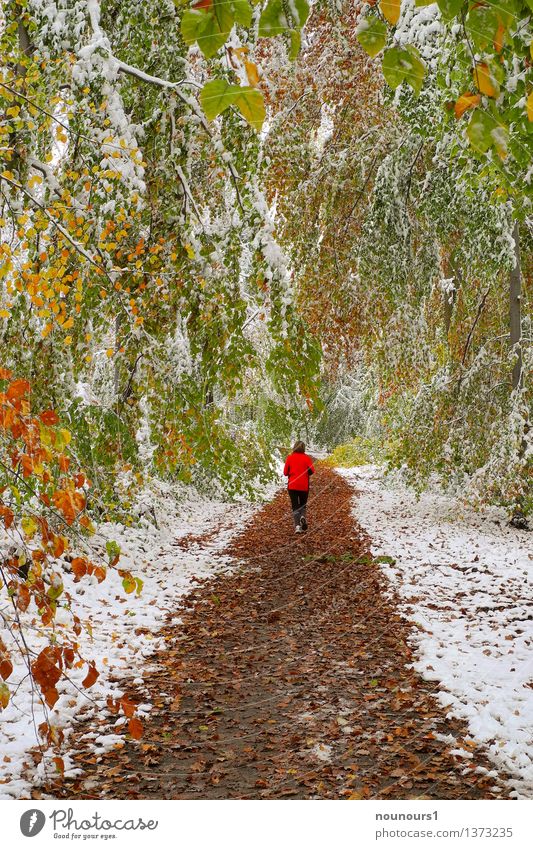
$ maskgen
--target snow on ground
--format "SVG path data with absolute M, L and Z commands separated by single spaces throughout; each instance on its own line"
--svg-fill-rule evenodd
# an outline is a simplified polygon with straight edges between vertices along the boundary
M 61 695 L 53 710 L 46 711 L 51 723 L 63 728 L 67 735 L 81 709 L 96 701 L 95 707 L 104 705 L 107 697 L 122 694 L 120 684 L 109 682 L 138 672 L 140 685 L 147 665 L 146 659 L 160 643 L 157 634 L 168 613 L 176 609 L 179 598 L 189 590 L 195 577 L 203 578 L 228 567 L 227 559 L 219 553 L 234 534 L 239 531 L 256 508 L 250 505 L 222 503 L 189 493 L 185 501 L 177 501 L 169 487 L 158 484 L 155 492 L 148 492 L 147 507 L 155 513 L 158 527 L 142 518 L 138 527 L 129 527 L 108 523 L 100 526 L 91 542 L 92 554 L 100 552 L 105 563 L 105 542 L 112 539 L 120 545 L 122 554 L 117 568 L 128 569 L 144 582 L 140 595 L 126 594 L 117 571 L 109 568 L 107 577 L 100 585 L 92 575 L 75 584 L 71 572 L 64 575 L 65 590 L 73 596 L 72 608 L 82 620 L 84 630 L 79 638 L 82 657 L 95 661 L 101 677 L 90 689 L 84 690 L 81 683 L 87 672 L 87 666 L 69 671 L 71 682 L 62 681 L 57 685 Z M 51 761 L 54 752 L 48 753 L 36 768 L 27 752 L 37 744 L 36 728 L 45 718 L 42 705 L 32 689 L 27 671 L 20 659 L 8 681 L 13 694 L 8 706 L 1 714 L 0 737 L 0 799 L 28 798 L 30 791 L 29 777 L 34 774 L 33 784 L 56 769 Z M 122 742 L 120 726 L 124 721 L 122 717 L 118 721 L 117 734 L 99 736 L 97 724 L 93 735 L 96 754 Z M 192 545 L 188 551 L 176 544 L 181 537 L 211 534 L 202 545 Z M 48 643 L 48 634 L 36 632 L 32 627 L 31 648 L 38 651 Z M 70 618 L 68 610 L 57 608 L 57 623 L 69 624 Z M 76 774 L 68 752 L 64 758 L 66 775 Z M 22 618 L 25 629 L 32 626 L 29 610 Z M 9 614 L 9 604 L 4 604 L 2 615 Z M 4 642 L 9 643 L 7 632 L 3 629 Z M 8 541 L 0 539 L 0 551 Z M 150 711 L 150 705 L 144 705 L 144 712 Z
M 347 478 L 359 495 L 354 499 L 354 514 L 372 539 L 372 554 L 395 557 L 394 565 L 381 565 L 403 602 L 404 613 L 416 626 L 413 639 L 417 657 L 414 666 L 426 680 L 438 682 L 438 698 L 451 714 L 467 721 L 471 737 L 484 745 L 496 767 L 513 775 L 511 796 L 533 799 L 533 534 L 509 528 L 504 511 L 492 507 L 476 513 L 458 499 L 430 490 L 417 499 L 413 492 L 384 477 L 378 466 L 364 466 L 337 470 Z

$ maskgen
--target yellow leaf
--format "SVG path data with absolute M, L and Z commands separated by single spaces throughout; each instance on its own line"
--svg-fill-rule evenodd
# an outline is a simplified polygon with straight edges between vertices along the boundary
M 10 692 L 9 687 L 3 681 L 0 685 L 0 709 L 5 709 L 8 705 L 10 697 Z
M 252 62 L 245 60 L 244 63 L 249 84 L 252 86 L 256 86 L 259 81 L 259 74 L 257 66 Z
M 4 309 L 0 309 L 0 318 L 9 318 L 10 314 L 10 313 L 8 310 Z
M 400 16 L 401 0 L 382 0 L 380 7 L 382 13 L 388 22 L 392 25 L 396 25 Z
M 500 91 L 499 83 L 495 79 L 486 63 L 477 63 L 473 70 L 473 75 L 476 86 L 481 93 L 491 97 L 497 97 Z
M 30 539 L 34 536 L 37 529 L 37 524 L 33 517 L 26 516 L 22 518 L 21 524 L 22 528 L 26 536 Z
M 533 123 L 533 89 L 528 96 L 526 105 L 528 120 Z
M 68 445 L 70 442 L 72 437 L 70 431 L 64 428 L 61 428 L 59 432 L 60 432 L 61 436 L 62 436 L 64 445 Z
M 113 357 L 114 353 L 113 349 L 109 348 L 111 349 L 107 349 L 106 353 L 108 358 L 109 358 Z
M 72 336 L 69 335 L 65 337 L 64 341 L 64 345 L 67 346 L 71 345 L 72 343 Z

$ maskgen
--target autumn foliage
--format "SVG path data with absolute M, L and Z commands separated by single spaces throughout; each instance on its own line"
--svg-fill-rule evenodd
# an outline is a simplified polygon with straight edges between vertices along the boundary
M 97 682 L 99 672 L 93 660 L 82 656 L 79 639 L 84 625 L 76 612 L 72 596 L 64 587 L 65 574 L 72 573 L 75 583 L 92 574 L 99 583 L 106 579 L 107 569 L 115 567 L 119 557 L 116 546 L 111 545 L 109 563 L 105 564 L 91 556 L 89 538 L 95 529 L 86 509 L 90 484 L 82 470 L 77 468 L 69 454 L 70 432 L 62 426 L 59 417 L 53 410 L 32 411 L 31 386 L 27 380 L 14 377 L 10 370 L 2 368 L 0 372 L 0 434 L 2 449 L 0 460 L 0 516 L 7 539 L 6 553 L 0 567 L 2 595 L 8 599 L 10 611 L 2 614 L 11 646 L 0 638 L 0 708 L 6 708 L 11 696 L 9 682 L 17 659 L 27 665 L 42 701 L 49 708 L 54 708 L 59 698 L 61 683 L 68 681 L 70 670 L 85 669 L 85 675 L 80 685 L 87 690 Z M 60 745 L 63 736 L 46 721 L 39 730 L 49 744 Z M 59 607 L 68 612 L 69 625 L 56 628 L 55 619 Z M 33 633 L 39 633 L 48 643 L 42 648 L 34 647 Z M 128 570 L 121 570 L 121 576 L 137 585 Z M 80 548 L 88 553 L 73 555 L 72 551 Z

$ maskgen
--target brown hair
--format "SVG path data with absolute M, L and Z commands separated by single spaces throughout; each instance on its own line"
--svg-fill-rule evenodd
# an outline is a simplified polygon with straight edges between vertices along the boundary
M 299 441 L 296 441 L 293 447 L 293 453 L 305 453 L 305 445 L 302 441 L 298 440 Z

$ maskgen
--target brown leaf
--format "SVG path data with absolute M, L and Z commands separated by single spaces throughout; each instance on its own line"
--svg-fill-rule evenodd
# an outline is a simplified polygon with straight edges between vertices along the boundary
M 95 667 L 94 663 L 90 663 L 88 669 L 87 675 L 82 682 L 82 686 L 85 688 L 89 688 L 94 685 L 99 676 L 99 673 Z
M 142 737 L 143 733 L 143 726 L 141 721 L 136 717 L 132 717 L 129 721 L 128 725 L 128 729 L 130 734 L 133 738 L 138 740 Z

